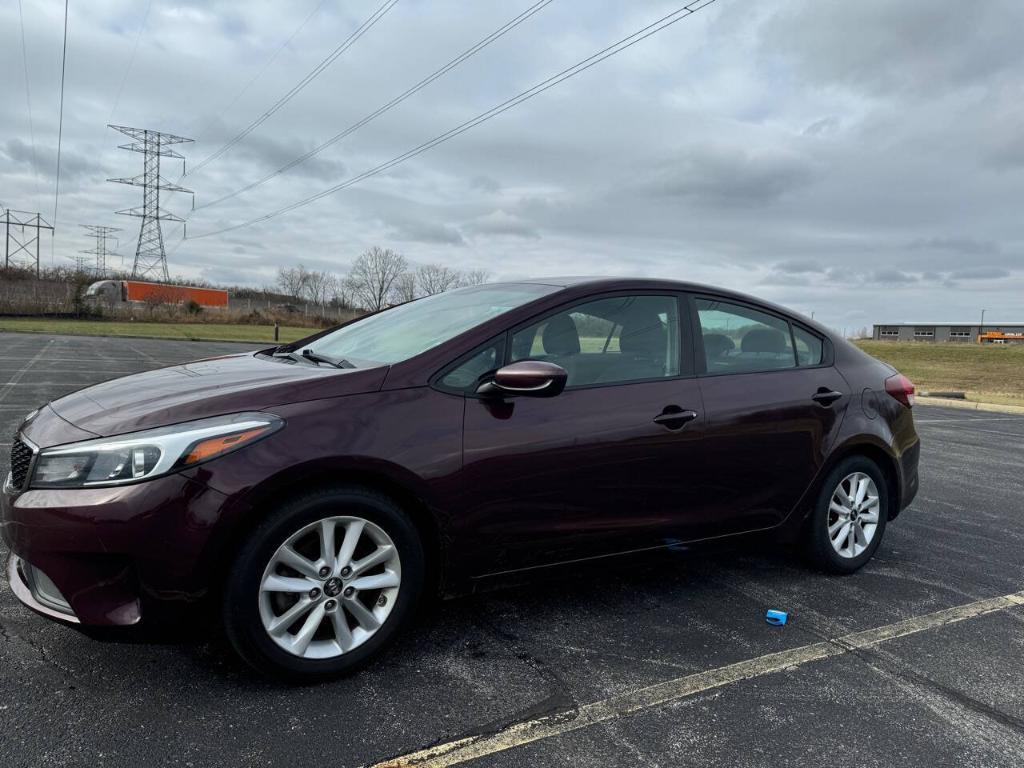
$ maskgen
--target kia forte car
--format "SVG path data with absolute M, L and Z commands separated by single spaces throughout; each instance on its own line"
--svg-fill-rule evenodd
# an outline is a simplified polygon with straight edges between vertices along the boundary
M 919 442 L 912 416 L 912 382 L 805 317 L 745 295 L 695 284 L 643 279 L 549 279 L 464 288 L 398 306 L 291 344 L 150 371 L 93 386 L 39 407 L 17 430 L 2 499 L 2 532 L 11 552 L 7 570 L 12 590 L 24 604 L 47 617 L 86 629 L 143 627 L 158 633 L 214 614 L 240 655 L 259 670 L 293 681 L 316 680 L 354 670 L 396 637 L 428 596 L 457 593 L 498 574 L 757 533 L 800 545 L 815 566 L 838 574 L 855 572 L 875 554 L 886 528 L 917 494 Z

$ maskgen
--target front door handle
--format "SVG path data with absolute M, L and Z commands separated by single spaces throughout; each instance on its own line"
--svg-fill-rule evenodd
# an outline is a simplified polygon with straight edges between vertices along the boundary
M 843 397 L 843 393 L 825 388 L 826 387 L 821 387 L 816 394 L 812 395 L 812 400 L 826 407 L 831 406 L 831 404 Z
M 664 426 L 671 430 L 675 430 L 680 429 L 689 422 L 697 418 L 697 412 L 690 410 L 685 410 L 677 406 L 667 406 L 662 413 L 657 416 L 653 419 L 654 423 Z

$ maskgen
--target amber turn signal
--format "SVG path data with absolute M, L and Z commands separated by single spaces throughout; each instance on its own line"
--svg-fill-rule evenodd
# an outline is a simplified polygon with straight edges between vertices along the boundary
M 190 450 L 181 463 L 186 466 L 215 457 L 219 454 L 236 448 L 255 439 L 269 431 L 270 426 L 260 427 L 229 435 L 213 437 L 197 442 Z

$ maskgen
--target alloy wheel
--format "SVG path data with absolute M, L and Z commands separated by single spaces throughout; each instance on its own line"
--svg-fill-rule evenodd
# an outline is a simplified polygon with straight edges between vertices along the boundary
M 842 479 L 833 492 L 829 506 L 827 532 L 833 548 L 840 557 L 851 559 L 857 557 L 866 550 L 875 536 L 879 524 L 880 504 L 878 490 L 873 479 L 863 472 L 854 472 Z
M 323 519 L 307 525 L 292 535 L 277 548 L 265 569 L 259 587 L 259 612 L 265 631 L 278 646 L 296 656 L 311 659 L 330 659 L 350 651 L 368 641 L 383 625 L 394 607 L 401 583 L 401 563 L 398 550 L 391 538 L 381 527 L 366 519 L 347 515 Z

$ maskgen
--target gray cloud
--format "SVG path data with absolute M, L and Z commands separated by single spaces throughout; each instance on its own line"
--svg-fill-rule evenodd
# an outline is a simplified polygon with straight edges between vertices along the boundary
M 1010 277 L 1011 274 L 1009 270 L 992 267 L 975 267 L 952 271 L 949 275 L 950 280 L 983 280 L 998 279 Z
M 810 136 L 824 136 L 836 133 L 839 129 L 840 125 L 840 120 L 834 116 L 828 116 L 812 122 L 802 131 L 803 135 Z
M 932 0 L 863 0 L 853 3 L 804 0 L 785 4 L 763 28 L 762 50 L 770 55 L 786 58 L 794 63 L 803 77 L 819 83 L 836 83 L 881 94 L 897 90 L 913 93 L 915 98 L 929 96 L 921 85 L 936 82 L 956 86 L 966 85 L 1019 66 L 1024 50 L 1019 44 L 1020 29 L 1024 27 L 1024 7 L 1014 0 L 994 0 L 961 9 L 937 6 Z
M 523 219 L 517 216 L 510 214 L 503 210 L 495 210 L 471 221 L 465 225 L 466 229 L 476 234 L 491 235 L 503 235 L 522 238 L 535 239 L 540 238 L 540 233 Z
M 266 172 L 273 171 L 304 155 L 317 145 L 312 141 L 280 140 L 265 136 L 254 136 L 243 143 L 238 151 L 240 156 L 251 160 Z M 305 178 L 328 182 L 345 178 L 349 171 L 345 163 L 332 158 L 328 152 L 314 156 L 290 169 L 288 173 L 291 178 Z
M 825 271 L 823 266 L 819 263 L 815 261 L 794 259 L 781 262 L 774 265 L 774 269 L 780 272 L 788 274 L 817 273 Z
M 872 282 L 883 284 L 892 284 L 899 285 L 917 282 L 918 277 L 894 268 L 883 268 L 872 272 L 870 278 Z
M 61 164 L 61 179 L 72 182 L 85 178 L 96 180 L 104 171 L 104 167 L 89 156 L 76 151 L 73 147 L 62 151 Z M 13 166 L 22 166 L 26 171 L 32 167 L 33 157 L 31 146 L 18 138 L 12 138 L 5 143 L 0 151 Z M 47 181 L 54 179 L 56 174 L 56 147 L 44 146 L 36 146 L 36 160 L 40 177 Z
M 485 175 L 480 175 L 470 179 L 470 188 L 490 193 L 498 192 L 501 188 L 500 184 L 497 180 Z
M 987 255 L 996 253 L 999 249 L 997 244 L 988 240 L 981 240 L 969 237 L 930 237 L 916 239 L 909 244 L 911 248 L 919 250 L 935 250 L 967 255 Z
M 730 205 L 753 206 L 769 205 L 784 195 L 805 186 L 813 180 L 815 174 L 813 164 L 805 158 L 795 154 L 773 150 L 755 152 L 743 148 L 712 145 L 687 149 L 675 156 L 667 159 L 641 188 L 654 196 L 682 198 L 699 205 L 710 206 Z
M 863 325 L 890 312 L 895 294 L 907 316 L 974 316 L 979 305 L 1005 317 L 1017 313 L 1024 290 L 1019 202 L 1024 196 L 1024 146 L 1020 130 L 1024 3 L 996 0 L 950 12 L 930 0 L 838 2 L 783 0 L 769 4 L 719 3 L 479 127 L 381 174 L 262 224 L 208 237 L 198 237 L 289 205 L 397 156 L 665 14 L 660 0 L 553 3 L 508 36 L 319 156 L 248 193 L 190 214 L 188 196 L 168 196 L 168 209 L 189 217 L 189 241 L 171 223 L 164 227 L 174 274 L 256 285 L 272 282 L 278 266 L 298 263 L 341 272 L 370 244 L 399 248 L 411 261 L 489 270 L 496 279 L 577 271 L 676 277 L 752 291 L 836 325 Z M 197 139 L 183 148 L 191 169 L 285 93 L 361 22 L 368 11 L 360 4 L 323 3 L 312 22 L 266 66 L 305 14 L 286 2 L 199 0 L 154 3 L 116 109 L 114 104 L 145 9 L 122 0 L 72 4 L 64 119 L 60 222 L 53 252 L 59 264 L 90 245 L 74 224 L 131 224 L 112 212 L 140 203 L 142 191 L 104 181 L 142 172 L 140 156 L 117 149 L 123 138 L 103 126 L 110 122 L 169 131 Z M 303 92 L 222 157 L 184 178 L 201 206 L 265 175 L 363 117 L 514 16 L 506 4 L 435 0 L 429 4 L 400 3 Z M 14 208 L 52 214 L 61 30 L 41 4 L 24 5 L 39 179 L 33 174 L 18 33 L 17 4 L 0 4 L 0 54 L 11 88 L 0 121 L 0 197 Z M 168 162 L 164 173 L 175 181 L 179 165 Z M 121 250 L 135 247 L 127 233 Z
M 463 246 L 465 242 L 461 233 L 454 227 L 425 220 L 401 219 L 388 222 L 388 233 L 396 240 L 420 243 Z

